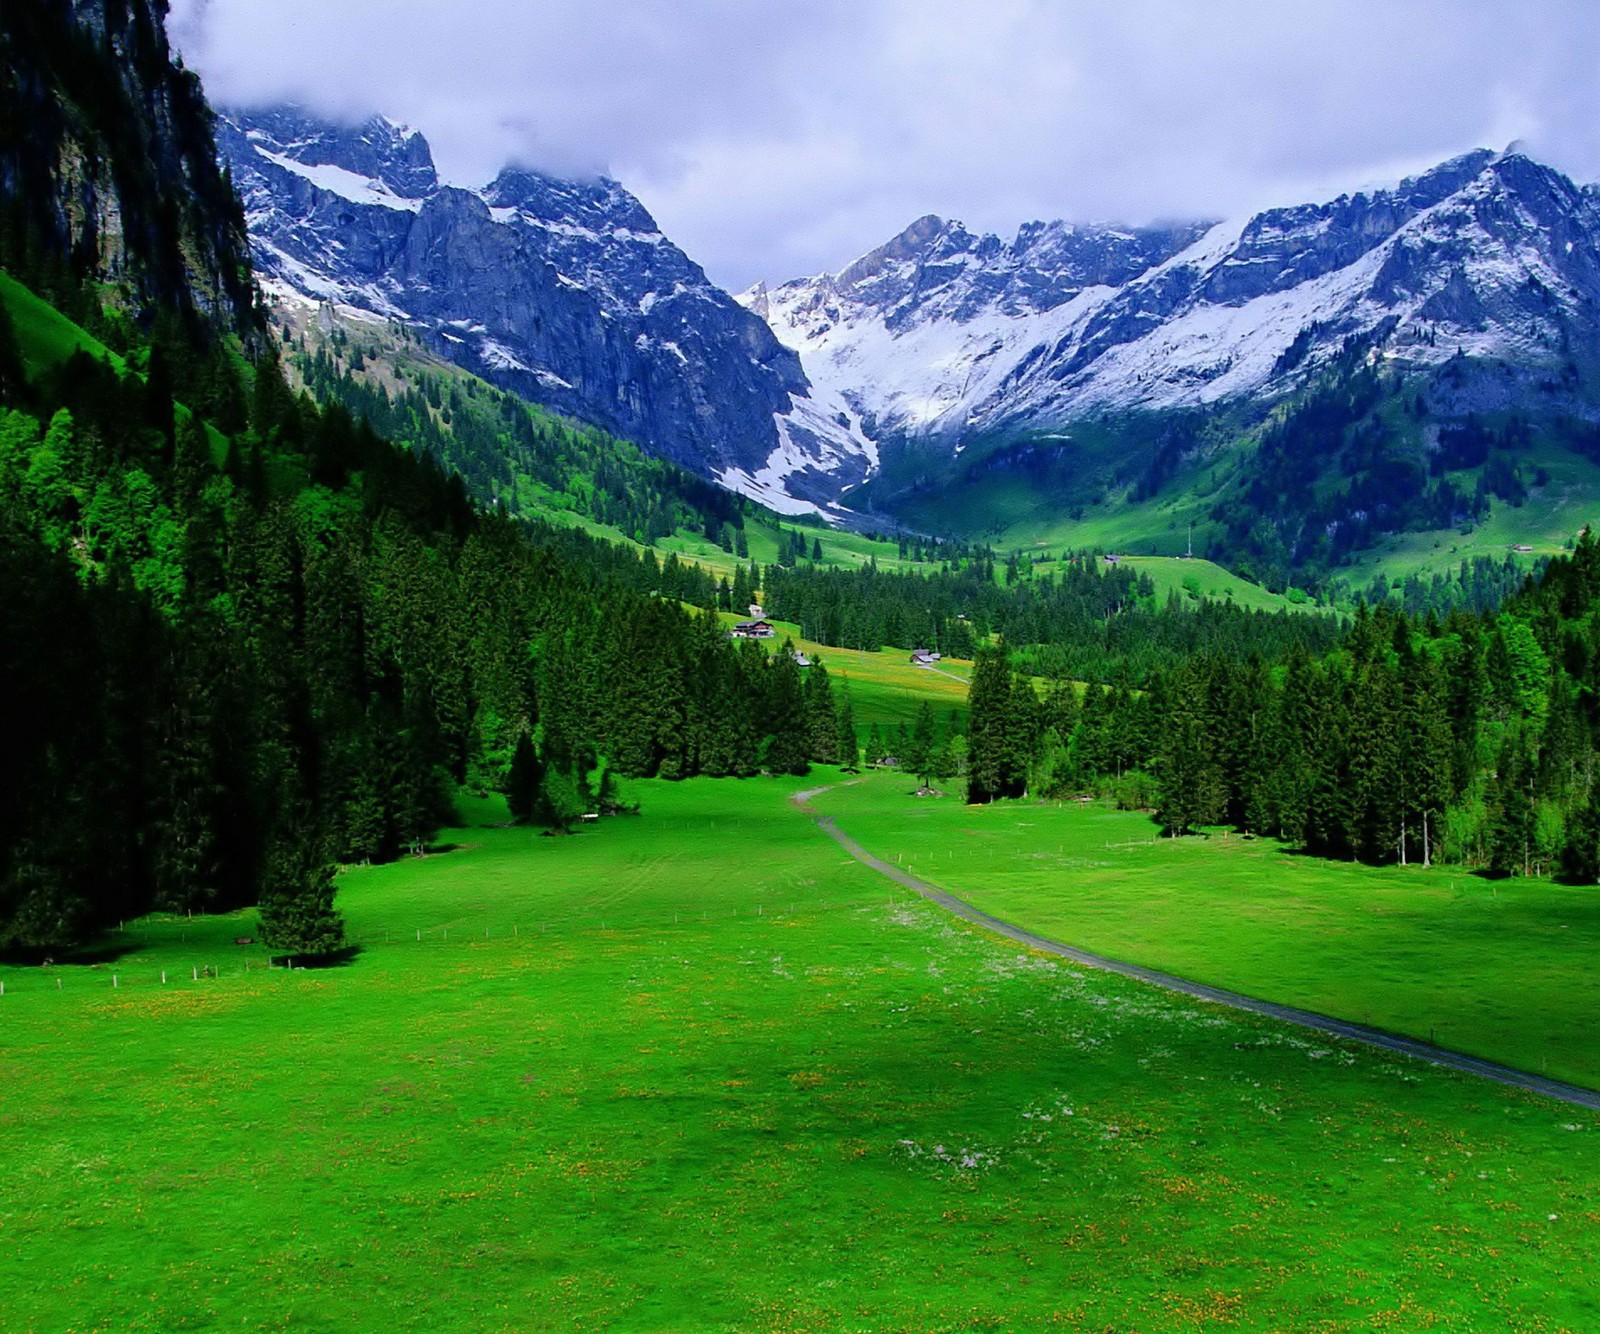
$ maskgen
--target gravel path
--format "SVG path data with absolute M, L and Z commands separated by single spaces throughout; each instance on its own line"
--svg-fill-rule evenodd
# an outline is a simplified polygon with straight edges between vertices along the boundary
M 837 827 L 832 817 L 819 814 L 809 804 L 811 798 L 830 789 L 821 787 L 797 793 L 791 800 L 850 855 L 868 867 L 964 919 L 1032 949 L 1063 957 L 1085 966 L 1112 972 L 1206 1001 L 1262 1015 L 1524 1089 L 1564 1102 L 1600 1110 L 1600 1092 L 1547 1078 L 1397 1034 L 1313 1012 L 1270 1002 L 1109 958 L 1043 937 L 993 916 L 894 865 L 881 861 Z

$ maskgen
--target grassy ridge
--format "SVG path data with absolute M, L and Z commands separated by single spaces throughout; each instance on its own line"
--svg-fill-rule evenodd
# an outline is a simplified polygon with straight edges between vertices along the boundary
M 876 776 L 818 800 L 878 856 L 902 857 L 908 868 L 1008 921 L 1101 953 L 1261 997 L 1403 1032 L 1530 1070 L 1600 1089 L 1600 1052 L 1593 1041 L 1593 1016 L 1600 1003 L 1600 902 L 1591 891 L 1538 880 L 1489 881 L 1454 868 L 1364 867 L 1292 854 L 1273 841 L 1222 837 L 1163 840 L 1147 817 L 1093 806 L 1007 803 L 986 809 L 909 800 L 904 780 Z
M 910 649 L 888 647 L 872 652 L 823 645 L 802 637 L 799 626 L 788 622 L 773 622 L 778 637 L 766 643 L 775 652 L 787 640 L 826 666 L 835 691 L 847 686 L 857 727 L 912 725 L 924 700 L 932 706 L 938 726 L 944 728 L 953 709 L 964 722 L 967 715 L 967 691 L 972 669 L 971 661 L 952 658 L 941 662 L 937 670 L 910 665 Z M 747 617 L 721 612 L 718 617 L 728 626 Z
M 645 815 L 556 840 L 505 827 L 461 830 L 456 852 L 345 874 L 340 895 L 365 951 L 348 966 L 319 972 L 243 971 L 238 921 L 142 923 L 113 992 L 111 966 L 1 971 L 0 1075 L 7 1090 L 0 1165 L 8 1177 L 0 1297 L 8 1328 L 413 1330 L 1142 1328 L 1593 1327 L 1600 1319 L 1591 1223 L 1600 1147 L 1563 1107 L 1031 957 L 900 898 L 785 806 L 792 782 L 640 784 Z M 222 977 L 192 981 L 189 967 L 216 961 Z

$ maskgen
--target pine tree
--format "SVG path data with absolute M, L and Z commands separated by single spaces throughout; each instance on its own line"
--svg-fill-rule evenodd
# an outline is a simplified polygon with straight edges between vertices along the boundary
M 506 784 L 507 805 L 515 821 L 525 824 L 532 822 L 538 808 L 544 780 L 544 768 L 532 739 L 527 732 L 522 732 L 518 737 Z
M 771 773 L 803 775 L 809 770 L 807 755 L 809 728 L 799 672 L 790 643 L 786 640 L 784 646 L 772 659 L 765 673 L 765 765 Z
M 925 700 L 920 704 L 901 759 L 908 772 L 918 775 L 925 786 L 932 772 L 932 762 L 936 741 L 936 728 L 931 704 Z
M 23 361 L 9 309 L 4 302 L 0 302 L 0 406 L 9 404 L 19 405 L 25 401 L 29 392 Z
M 817 763 L 833 763 L 843 754 L 838 745 L 837 721 L 829 676 L 825 666 L 819 659 L 805 672 L 803 694 L 807 722 L 808 758 Z
M 1019 795 L 1024 776 L 1016 771 L 1017 747 L 1009 731 L 1015 719 L 1012 704 L 1012 680 L 1004 644 L 981 649 L 975 662 L 969 696 L 967 802 L 980 805 L 999 798 Z
M 334 905 L 334 868 L 322 854 L 316 838 L 303 832 L 282 838 L 269 855 L 260 897 L 260 932 L 265 944 L 291 958 L 328 956 L 343 948 L 345 942 L 343 917 Z
M 1566 837 L 1559 859 L 1561 878 L 1568 883 L 1579 885 L 1593 885 L 1600 881 L 1600 788 L 1594 788 L 1568 819 Z
M 836 754 L 839 762 L 847 772 L 856 772 L 859 766 L 859 744 L 849 691 L 847 686 L 841 693 L 835 716 Z

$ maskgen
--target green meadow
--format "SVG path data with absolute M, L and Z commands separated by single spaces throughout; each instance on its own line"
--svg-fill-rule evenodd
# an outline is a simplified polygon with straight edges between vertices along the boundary
M 954 799 L 914 800 L 903 776 L 875 775 L 817 797 L 815 804 L 872 851 L 1007 921 L 1099 953 L 1256 996 L 1407 1034 L 1528 1070 L 1600 1089 L 1600 1051 L 1593 1021 L 1600 1006 L 1600 896 L 1592 889 L 1521 877 L 1497 882 L 1451 867 L 1364 867 L 1298 855 L 1274 841 L 1213 832 L 1208 837 L 1163 838 L 1149 817 L 1093 804 L 1026 802 L 971 808 Z
M 7 1330 L 358 1330 L 1591 1329 L 1600 1325 L 1600 1131 L 1576 1109 L 1041 958 L 968 928 L 849 860 L 788 802 L 798 788 L 841 780 L 826 769 L 811 779 L 635 784 L 642 811 L 557 839 L 506 826 L 496 802 L 477 802 L 436 854 L 342 874 L 339 897 L 361 952 L 341 967 L 285 971 L 234 938 L 251 933 L 251 917 L 133 922 L 97 962 L 0 970 L 0 1324 Z M 973 841 L 953 804 L 908 803 L 887 778 L 822 797 L 861 838 L 940 829 L 944 845 Z M 1136 826 L 1107 820 L 1076 845 L 1075 879 L 1113 859 L 1093 845 Z
M 824 645 L 803 637 L 800 626 L 791 622 L 773 621 L 776 639 L 764 641 L 769 651 L 778 651 L 787 640 L 826 667 L 834 692 L 848 688 L 857 727 L 912 725 L 924 701 L 932 707 L 938 727 L 946 728 L 952 710 L 964 721 L 968 712 L 968 689 L 973 665 L 970 660 L 952 658 L 941 661 L 935 669 L 911 665 L 909 648 L 887 647 L 871 652 Z M 718 613 L 723 623 L 730 626 L 747 616 L 736 613 Z

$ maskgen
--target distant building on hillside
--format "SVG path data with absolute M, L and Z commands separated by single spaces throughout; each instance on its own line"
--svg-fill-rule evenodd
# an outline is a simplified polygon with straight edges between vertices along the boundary
M 1120 564 L 1121 558 L 1118 554 L 1106 553 L 1103 558 L 1105 563 L 1112 565 Z
M 776 633 L 773 624 L 763 618 L 737 622 L 729 632 L 729 638 L 754 640 L 774 638 Z
M 792 659 L 799 668 L 808 668 L 812 666 L 813 662 L 803 651 L 796 649 L 791 652 Z
M 910 656 L 910 664 L 925 667 L 931 667 L 941 661 L 941 656 L 939 652 L 922 648 L 916 648 Z
M 748 607 L 749 614 L 752 619 L 758 620 L 764 618 L 764 611 L 762 605 L 755 603 L 751 603 Z
M 1532 553 L 1533 547 L 1527 544 L 1518 544 L 1512 548 L 1514 552 L 1521 553 Z

